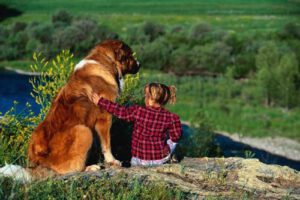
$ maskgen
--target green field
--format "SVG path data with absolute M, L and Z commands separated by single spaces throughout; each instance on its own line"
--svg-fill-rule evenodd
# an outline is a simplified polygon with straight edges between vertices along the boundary
M 207 1 L 201 0 L 193 0 L 183 1 L 177 0 L 159 1 L 155 0 L 147 1 L 140 1 L 134 0 L 128 1 L 115 0 L 111 1 L 105 0 L 94 1 L 76 0 L 71 1 L 65 0 L 55 0 L 51 1 L 37 0 L 29 0 L 25 1 L 13 0 L 1 0 L 2 4 L 7 5 L 12 8 L 20 10 L 24 13 L 17 17 L 9 19 L 2 23 L 7 24 L 17 21 L 24 21 L 28 22 L 35 21 L 49 21 L 54 12 L 62 9 L 70 12 L 71 14 L 80 16 L 85 15 L 89 15 L 96 19 L 100 24 L 104 24 L 116 31 L 126 31 L 125 27 L 129 25 L 142 23 L 145 21 L 152 21 L 170 25 L 182 24 L 186 24 L 206 22 L 218 27 L 225 29 L 238 31 L 245 30 L 249 31 L 254 30 L 272 30 L 280 27 L 287 22 L 295 22 L 299 21 L 300 7 L 300 1 L 274 0 L 254 0 L 250 1 L 238 0 L 226 0 L 228 1 L 216 0 Z

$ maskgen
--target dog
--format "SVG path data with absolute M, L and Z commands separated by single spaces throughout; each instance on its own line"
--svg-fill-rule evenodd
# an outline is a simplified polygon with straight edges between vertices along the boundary
M 115 101 L 120 92 L 120 79 L 127 74 L 136 74 L 140 67 L 139 63 L 135 58 L 131 49 L 128 45 L 119 40 L 107 40 L 94 47 L 86 57 L 75 66 L 74 70 L 66 84 L 61 88 L 56 96 L 53 100 L 49 111 L 45 118 L 32 133 L 29 143 L 28 151 L 29 167 L 27 171 L 33 176 L 41 171 L 36 169 L 45 168 L 57 174 L 64 174 L 83 171 L 88 169 L 86 163 L 89 151 L 93 143 L 93 131 L 95 131 L 100 139 L 105 162 L 114 165 L 120 165 L 120 162 L 114 158 L 111 151 L 110 130 L 112 122 L 112 116 L 107 112 L 97 107 L 89 99 L 94 92 L 112 101 Z

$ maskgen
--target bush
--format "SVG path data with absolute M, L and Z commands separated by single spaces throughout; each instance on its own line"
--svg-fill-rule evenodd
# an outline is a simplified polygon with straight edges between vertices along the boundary
M 194 117 L 191 122 L 191 127 L 185 127 L 183 137 L 180 141 L 176 150 L 176 154 L 180 160 L 183 156 L 192 157 L 204 157 L 217 156 L 221 155 L 221 150 L 214 143 L 214 136 L 212 123 L 208 119 L 205 114 L 201 107 Z
M 52 17 L 52 22 L 53 24 L 58 23 L 62 23 L 66 25 L 70 25 L 72 21 L 73 17 L 72 18 L 71 14 L 64 10 L 60 10 L 56 12 Z
M 79 53 L 82 55 L 89 51 L 92 46 L 97 43 L 101 42 L 102 40 L 109 39 L 117 39 L 118 35 L 115 33 L 109 30 L 107 27 L 103 26 L 98 26 L 95 21 L 88 19 L 81 19 L 79 20 L 75 20 L 72 25 L 72 27 L 75 27 L 77 32 L 76 35 L 81 39 L 74 43 L 74 52 Z
M 52 25 L 48 24 L 39 24 L 37 25 L 33 25 L 35 26 L 31 27 L 28 29 L 30 36 L 39 41 L 42 43 L 47 44 L 51 44 L 53 39 L 52 38 L 53 35 L 55 30 L 54 29 Z
M 74 52 L 77 42 L 83 40 L 85 36 L 83 32 L 76 27 L 72 26 L 70 26 L 63 29 L 59 30 L 54 34 L 53 39 L 53 43 L 56 48 L 61 49 L 69 49 L 73 52 Z
M 16 47 L 8 45 L 9 44 L 3 44 L 5 45 L 0 45 L 0 59 L 3 60 L 13 60 L 18 58 L 18 49 Z
M 137 46 L 140 47 L 136 50 L 139 52 L 139 59 L 143 65 L 144 68 L 148 69 L 165 70 L 169 60 L 169 56 L 171 52 L 171 48 L 169 43 L 165 40 L 166 39 L 161 38 L 149 43 L 147 43 L 141 46 Z
M 281 38 L 286 39 L 292 39 L 292 38 L 296 39 L 300 39 L 300 25 L 292 22 L 286 24 L 285 25 L 282 30 L 278 33 Z
M 192 51 L 197 55 L 192 56 L 193 61 L 192 62 L 194 67 L 198 62 L 200 65 L 200 67 L 205 69 L 210 72 L 215 73 L 222 73 L 226 72 L 226 67 L 230 64 L 231 58 L 231 47 L 222 42 L 213 42 L 215 43 L 210 43 L 203 46 L 195 46 Z
M 148 36 L 150 42 L 151 42 L 161 36 L 165 34 L 165 29 L 163 25 L 158 24 L 151 22 L 147 22 L 143 25 L 142 29 L 146 36 Z
M 27 26 L 28 25 L 24 22 L 16 22 L 12 25 L 11 29 L 11 33 L 13 34 L 17 34 L 17 33 L 25 30 Z
M 144 35 L 146 34 L 141 30 L 141 27 L 131 26 L 132 27 L 127 27 L 124 31 L 125 33 L 123 37 L 123 40 L 127 42 L 127 43 L 132 45 L 137 44 L 143 45 L 149 41 L 148 36 Z
M 0 45 L 3 44 L 5 44 L 9 35 L 9 31 L 7 27 L 2 25 L 0 25 Z
M 176 73 L 184 73 L 192 69 L 193 69 L 191 58 L 192 57 L 191 54 L 190 47 L 187 45 L 182 45 L 181 47 L 174 50 L 172 52 L 169 59 L 169 65 L 167 69 L 167 70 L 172 71 Z
M 197 42 L 195 43 L 201 44 L 199 43 L 204 43 L 207 38 L 207 36 L 211 33 L 212 29 L 212 28 L 209 24 L 205 23 L 199 23 L 201 24 L 197 24 L 191 28 L 190 38 L 191 40 L 195 40 Z

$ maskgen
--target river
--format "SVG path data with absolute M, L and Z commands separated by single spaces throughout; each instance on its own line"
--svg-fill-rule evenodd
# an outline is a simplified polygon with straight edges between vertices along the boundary
M 16 112 L 22 112 L 26 106 L 26 102 L 30 103 L 32 106 L 32 110 L 36 113 L 40 112 L 39 111 L 39 106 L 36 104 L 34 99 L 30 96 L 30 92 L 32 92 L 32 87 L 30 83 L 29 84 L 29 79 L 33 77 L 34 76 L 29 75 L 25 75 L 16 73 L 12 71 L 2 69 L 1 71 L 0 69 L 0 111 L 2 115 L 7 111 L 14 105 L 14 101 L 17 101 L 18 103 L 16 106 Z

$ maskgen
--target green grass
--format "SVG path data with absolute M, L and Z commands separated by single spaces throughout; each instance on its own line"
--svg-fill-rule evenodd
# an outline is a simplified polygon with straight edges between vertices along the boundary
M 76 176 L 63 180 L 62 179 L 58 180 L 52 179 L 23 184 L 8 178 L 0 177 L 0 199 L 78 199 L 181 199 L 184 194 L 175 188 L 171 188 L 162 183 L 144 183 L 143 180 L 138 180 L 131 177 L 126 177 L 121 174 L 115 177 L 111 177 L 105 174 L 102 176 Z
M 3 68 L 7 68 L 8 67 L 14 69 L 18 69 L 26 71 L 30 71 L 30 65 L 34 62 L 29 60 L 26 61 L 18 60 L 16 61 L 1 61 L 0 64 L 0 71 L 2 67 Z
M 62 9 L 66 10 L 75 15 L 90 15 L 100 23 L 108 26 L 118 32 L 124 31 L 128 25 L 137 24 L 147 21 L 154 21 L 169 25 L 186 24 L 206 22 L 218 27 L 225 29 L 238 31 L 245 30 L 273 30 L 281 27 L 288 22 L 298 22 L 300 11 L 300 1 L 272 0 L 254 0 L 250 1 L 238 0 L 229 0 L 225 1 L 217 0 L 206 1 L 202 0 L 194 0 L 182 1 L 176 0 L 160 1 L 156 0 L 144 1 L 139 1 L 135 0 L 127 1 L 116 0 L 110 1 L 102 0 L 94 1 L 76 0 L 72 1 L 62 0 L 47 1 L 43 0 L 29 0 L 25 1 L 11 0 L 2 0 L 2 3 L 14 8 L 24 11 L 23 15 L 13 18 L 7 20 L 1 23 L 8 24 L 18 21 L 24 21 L 28 22 L 35 21 L 44 21 L 49 22 L 53 13 L 57 10 Z

